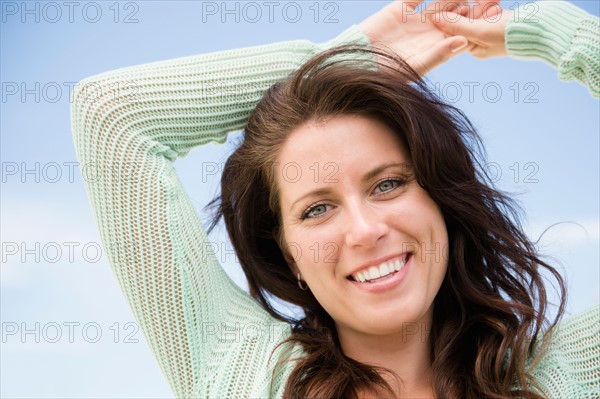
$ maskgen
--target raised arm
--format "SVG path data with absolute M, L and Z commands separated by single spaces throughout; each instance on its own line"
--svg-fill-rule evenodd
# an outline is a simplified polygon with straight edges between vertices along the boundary
M 523 5 L 509 21 L 506 27 L 506 45 L 508 54 L 514 57 L 524 59 L 535 59 L 544 61 L 558 69 L 560 79 L 564 81 L 578 81 L 586 85 L 594 97 L 600 97 L 600 19 L 590 14 L 570 3 L 560 0 L 554 0 L 535 3 L 528 8 Z
M 328 47 L 352 41 L 368 43 L 361 31 L 354 27 L 329 42 L 319 46 L 306 41 L 296 41 L 189 57 L 120 69 L 82 80 L 75 91 L 72 112 L 72 128 L 79 161 L 86 169 L 100 171 L 95 178 L 86 178 L 86 187 L 111 265 L 130 306 L 175 394 L 179 397 L 192 397 L 203 371 L 219 366 L 209 363 L 227 359 L 214 355 L 222 323 L 269 320 L 267 314 L 228 278 L 209 249 L 209 241 L 189 199 L 176 176 L 172 162 L 196 146 L 211 142 L 225 142 L 227 132 L 243 128 L 250 112 L 267 88 L 293 71 L 311 56 Z M 243 396 L 251 387 L 242 387 L 234 394 Z M 244 378 L 251 379 L 256 370 L 249 369 Z
M 587 86 L 593 96 L 600 97 L 600 19 L 568 2 L 560 0 L 550 0 L 525 4 L 513 11 L 500 9 L 498 0 L 480 0 L 474 7 L 465 1 L 437 0 L 440 13 L 431 17 L 432 21 L 441 29 L 451 35 L 463 35 L 470 41 L 469 52 L 479 58 L 508 55 L 520 59 L 541 60 L 558 69 L 560 79 L 564 81 L 578 81 Z
M 336 45 L 354 42 L 367 46 L 376 41 L 388 45 L 405 56 L 422 74 L 459 53 L 456 47 L 467 47 L 465 38 L 448 38 L 401 1 L 396 1 L 366 20 L 360 28 L 352 27 L 331 41 L 318 45 L 305 41 L 294 41 L 183 58 L 120 69 L 82 80 L 75 90 L 72 111 L 72 128 L 80 164 L 100 171 L 98 178 L 86 179 L 86 186 L 110 263 L 130 306 L 175 394 L 179 397 L 242 397 L 271 396 L 271 381 L 282 385 L 284 379 L 269 374 L 271 351 L 281 341 L 272 335 L 278 330 L 289 334 L 289 326 L 274 320 L 254 301 L 230 281 L 209 249 L 211 245 L 189 199 L 176 176 L 172 163 L 196 146 L 212 142 L 224 143 L 228 132 L 241 129 L 265 90 L 294 71 L 313 55 Z M 262 328 L 262 337 L 239 340 L 239 330 L 249 326 Z

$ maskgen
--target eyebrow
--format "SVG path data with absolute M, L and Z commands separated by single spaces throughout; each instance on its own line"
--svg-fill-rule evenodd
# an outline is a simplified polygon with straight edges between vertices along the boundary
M 413 167 L 411 163 L 407 163 L 389 162 L 390 163 L 385 163 L 375 168 L 364 175 L 361 180 L 363 184 L 374 178 L 374 177 L 391 168 L 401 168 L 403 173 L 407 172 L 412 174 L 413 170 Z M 331 189 L 322 187 L 309 192 L 303 195 L 295 201 L 294 201 L 290 207 L 290 210 L 293 210 L 297 204 L 303 200 L 308 197 L 325 195 L 331 193 Z
M 388 169 L 397 167 L 401 168 L 402 172 L 405 173 L 405 171 L 412 173 L 413 171 L 413 167 L 411 163 L 404 162 L 406 163 L 388 162 L 390 163 L 385 163 L 377 167 L 368 173 L 361 179 L 362 183 L 366 183 L 367 182 L 379 174 L 383 172 Z

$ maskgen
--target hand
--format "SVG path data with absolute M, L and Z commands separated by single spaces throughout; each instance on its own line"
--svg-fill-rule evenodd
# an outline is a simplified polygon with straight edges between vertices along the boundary
M 417 13 L 415 9 L 423 0 L 410 1 L 402 0 L 396 0 L 368 18 L 358 26 L 369 39 L 372 45 L 380 43 L 389 47 L 401 56 L 422 76 L 437 66 L 466 50 L 468 44 L 467 39 L 459 35 L 450 37 L 435 26 L 426 16 L 429 10 L 428 8 L 424 14 Z
M 492 18 L 497 14 L 501 13 L 500 0 L 477 0 L 474 2 L 467 0 L 436 0 L 434 4 L 430 8 L 438 12 L 453 12 L 462 16 L 468 17 L 471 19 L 488 18 Z
M 506 56 L 505 34 L 506 24 L 511 17 L 512 11 L 499 8 L 499 0 L 480 0 L 476 3 L 472 4 L 466 1 L 437 0 L 436 3 L 440 13 L 430 16 L 433 23 L 441 30 L 450 36 L 462 35 L 469 41 L 468 51 L 474 56 L 483 59 L 498 56 Z

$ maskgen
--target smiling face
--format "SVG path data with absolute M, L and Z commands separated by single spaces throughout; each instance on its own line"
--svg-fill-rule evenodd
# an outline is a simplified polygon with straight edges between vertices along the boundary
M 294 130 L 282 146 L 275 166 L 284 241 L 295 261 L 289 265 L 295 273 L 300 272 L 307 285 L 321 305 L 335 321 L 340 339 L 362 335 L 389 335 L 401 333 L 408 323 L 429 323 L 434 299 L 446 274 L 448 241 L 446 227 L 440 209 L 415 180 L 408 153 L 395 133 L 382 122 L 360 116 L 341 115 L 320 124 L 309 122 Z

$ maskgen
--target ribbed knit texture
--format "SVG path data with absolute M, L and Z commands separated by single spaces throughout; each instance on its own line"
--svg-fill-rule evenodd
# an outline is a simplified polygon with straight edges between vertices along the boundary
M 580 81 L 587 86 L 594 97 L 600 97 L 600 19 L 565 1 L 553 0 L 546 0 L 536 3 L 526 4 L 516 10 L 506 26 L 506 44 L 509 55 L 523 59 L 535 59 L 545 61 L 559 70 L 559 78 L 564 81 Z
M 582 399 L 600 399 L 600 306 L 595 306 L 562 322 L 554 332 L 547 351 L 544 355 L 541 362 L 536 366 L 532 374 L 546 396 L 553 399 L 573 398 Z
M 188 57 L 115 70 L 83 80 L 75 90 L 72 111 L 72 127 L 78 156 L 82 165 L 93 164 L 103 172 L 99 179 L 86 179 L 86 186 L 111 266 L 138 322 L 176 397 L 220 398 L 280 398 L 294 363 L 288 362 L 274 373 L 276 361 L 290 359 L 289 349 L 297 355 L 302 353 L 300 347 L 274 349 L 290 332 L 290 326 L 272 318 L 253 300 L 230 280 L 208 248 L 210 244 L 194 209 L 175 174 L 172 162 L 194 147 L 211 142 L 224 142 L 228 132 L 243 128 L 251 111 L 266 89 L 295 70 L 313 55 L 332 46 L 353 41 L 368 46 L 368 40 L 357 27 L 352 27 L 332 41 L 319 45 L 304 41 L 294 41 Z M 565 325 L 556 336 L 557 340 L 539 366 L 539 380 L 549 394 L 559 397 L 586 397 L 579 394 L 597 389 L 600 370 L 598 349 L 599 321 L 598 309 L 594 309 L 577 322 Z M 560 364 L 560 371 L 554 371 L 554 364 Z

